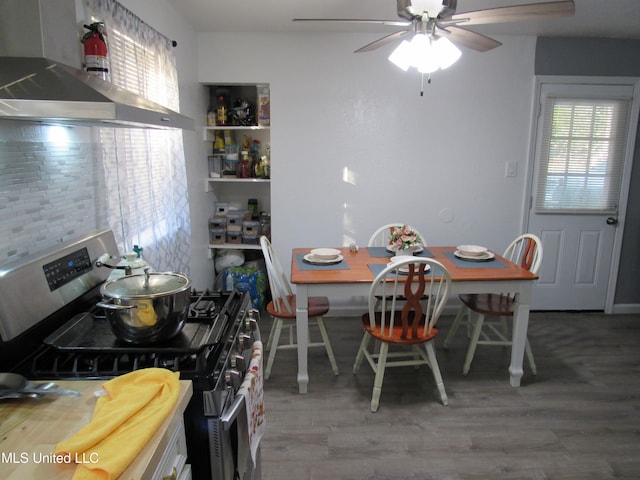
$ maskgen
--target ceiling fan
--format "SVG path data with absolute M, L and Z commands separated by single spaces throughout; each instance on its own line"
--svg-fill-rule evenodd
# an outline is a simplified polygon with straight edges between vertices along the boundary
M 371 51 L 395 40 L 405 37 L 410 38 L 418 34 L 424 34 L 435 39 L 444 37 L 453 43 L 478 51 L 483 52 L 499 47 L 501 43 L 491 38 L 464 28 L 459 25 L 468 26 L 522 21 L 574 15 L 575 7 L 573 0 L 566 0 L 501 7 L 460 13 L 456 13 L 457 0 L 397 0 L 397 15 L 404 19 L 400 21 L 388 20 L 354 19 L 320 19 L 294 18 L 295 22 L 321 22 L 375 24 L 403 27 L 405 28 L 378 39 L 358 49 L 355 53 Z

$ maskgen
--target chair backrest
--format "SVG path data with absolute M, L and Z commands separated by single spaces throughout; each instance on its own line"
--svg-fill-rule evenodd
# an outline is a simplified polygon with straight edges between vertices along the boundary
M 420 328 L 422 337 L 431 332 L 442 312 L 448 299 L 451 282 L 450 274 L 444 265 L 431 258 L 408 256 L 392 262 L 377 275 L 370 288 L 368 305 L 371 327 L 376 329 L 376 318 L 382 336 L 391 337 L 396 319 L 392 312 L 397 310 L 401 312 L 400 318 L 402 322 L 402 337 L 393 341 L 414 338 Z
M 293 294 L 291 286 L 286 277 L 279 261 L 268 238 L 263 235 L 260 239 L 261 248 L 265 261 L 273 304 L 276 312 L 281 312 L 285 310 L 291 315 L 294 311 L 294 307 L 290 301 Z
M 508 246 L 503 255 L 506 258 L 537 275 L 543 256 L 543 250 L 541 240 L 535 235 L 526 233 L 519 236 Z
M 406 224 L 400 223 L 391 223 L 382 226 L 375 231 L 371 236 L 368 242 L 367 247 L 380 247 L 389 245 L 390 241 L 390 237 L 394 230 L 401 227 Z M 418 230 L 411 226 L 411 228 L 419 234 L 422 239 L 423 246 L 426 246 L 426 239 Z

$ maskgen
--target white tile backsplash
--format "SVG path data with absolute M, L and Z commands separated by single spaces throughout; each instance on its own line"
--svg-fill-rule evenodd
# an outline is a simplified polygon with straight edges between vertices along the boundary
M 30 122 L 0 120 L 0 232 L 0 265 L 12 262 L 22 257 L 38 253 L 59 244 L 98 229 L 107 228 L 107 224 L 100 170 L 102 166 L 95 154 L 89 127 L 66 127 L 56 132 L 52 127 Z

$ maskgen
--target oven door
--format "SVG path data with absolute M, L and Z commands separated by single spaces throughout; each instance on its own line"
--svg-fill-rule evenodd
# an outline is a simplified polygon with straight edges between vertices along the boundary
M 261 461 L 259 443 L 256 448 L 255 456 L 252 456 L 249 435 L 249 426 L 247 420 L 246 402 L 243 397 L 239 396 L 231 407 L 220 419 L 221 427 L 217 445 L 212 442 L 213 450 L 218 446 L 227 454 L 220 459 L 224 472 L 223 479 L 244 480 L 261 480 Z
M 251 351 L 251 359 L 242 384 L 238 390 L 232 404 L 225 410 L 220 418 L 223 440 L 230 446 L 229 457 L 223 460 L 229 469 L 233 464 L 233 480 L 260 480 L 261 476 L 260 454 L 259 445 L 265 429 L 264 400 L 263 390 L 262 343 L 258 340 L 253 343 Z

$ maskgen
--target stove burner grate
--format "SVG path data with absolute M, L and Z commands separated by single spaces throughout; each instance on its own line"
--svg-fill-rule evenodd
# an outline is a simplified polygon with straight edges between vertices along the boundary
M 183 378 L 211 377 L 221 356 L 225 357 L 229 338 L 235 335 L 235 314 L 222 307 L 227 303 L 228 297 L 208 293 L 198 294 L 194 292 L 189 310 L 189 315 L 182 330 L 176 337 L 161 343 L 145 345 L 130 344 L 116 339 L 105 317 L 85 312 L 76 315 L 45 338 L 42 345 L 30 360 L 30 374 L 38 378 L 108 378 L 144 368 L 159 367 L 181 372 Z
M 225 317 L 192 317 L 188 318 L 181 332 L 175 337 L 165 342 L 147 345 L 139 345 L 131 344 L 118 340 L 114 335 L 106 318 L 87 313 L 81 313 L 44 339 L 44 344 L 52 346 L 59 350 L 78 351 L 97 351 L 120 352 L 128 353 L 133 351 L 142 352 L 155 352 L 198 353 L 206 347 L 220 343 L 226 326 Z

